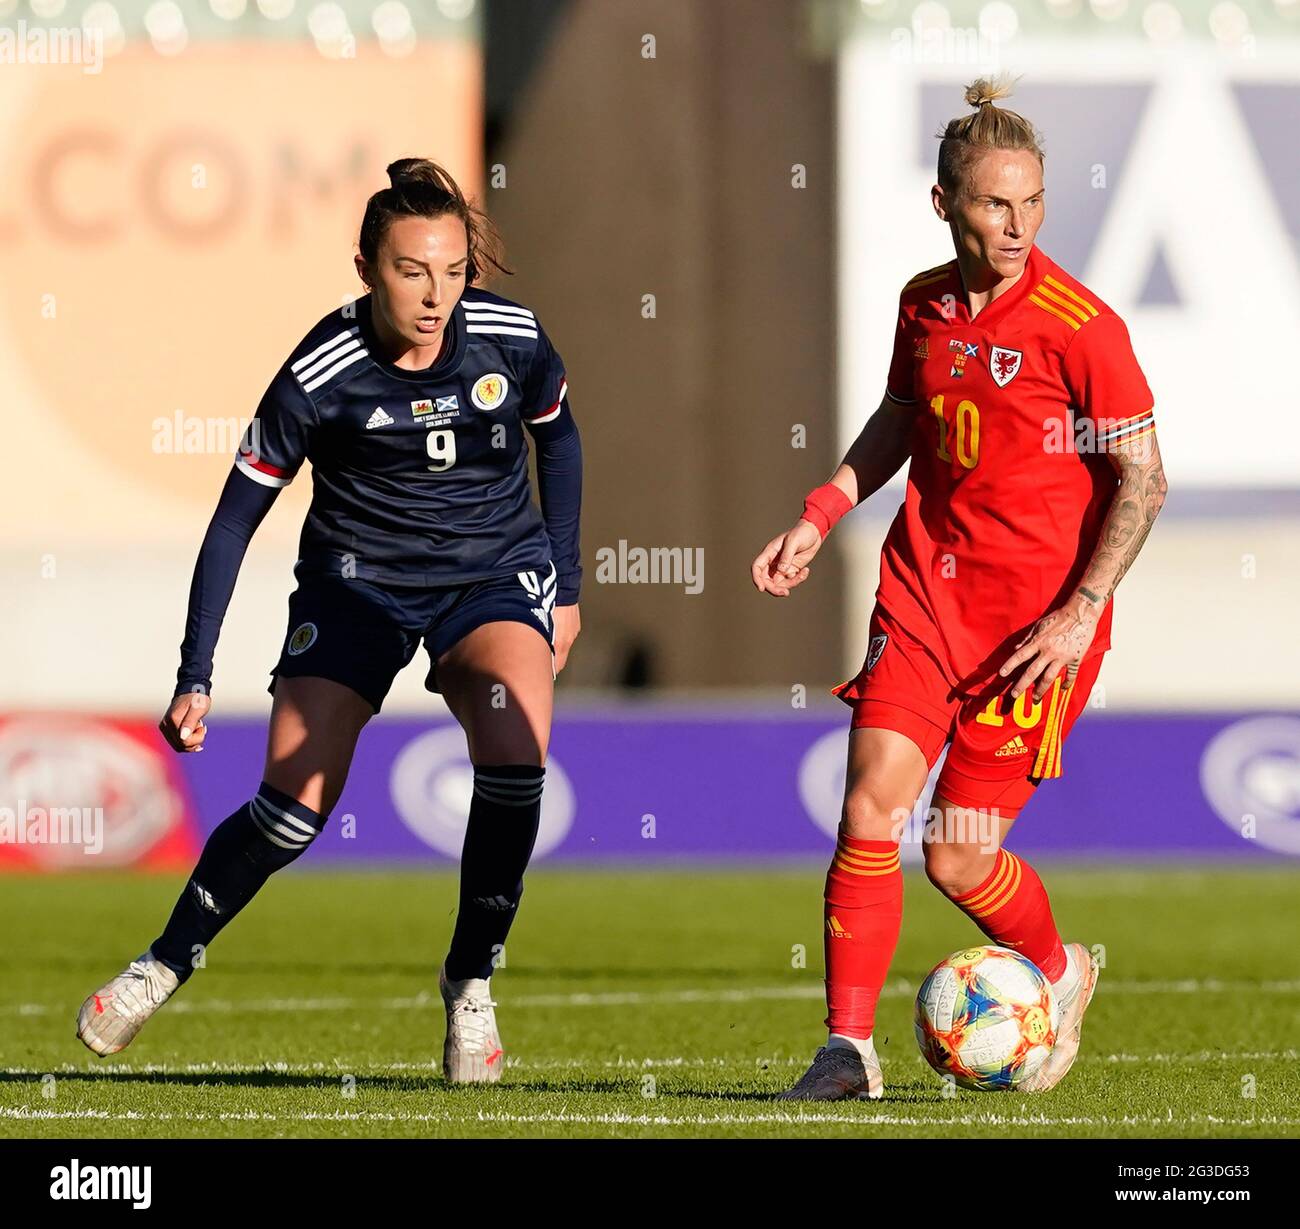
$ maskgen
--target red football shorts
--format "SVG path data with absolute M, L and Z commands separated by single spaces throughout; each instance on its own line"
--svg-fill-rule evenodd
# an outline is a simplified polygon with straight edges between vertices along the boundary
M 936 787 L 936 794 L 959 806 L 997 812 L 1004 818 L 1015 818 L 1041 780 L 1061 775 L 1062 745 L 1089 699 L 1105 652 L 1096 653 L 1083 661 L 1072 686 L 1061 675 L 1038 703 L 1029 691 L 1013 702 L 1009 693 L 1020 671 L 973 698 L 956 693 L 954 680 L 933 655 L 877 605 L 872 615 L 868 655 L 858 676 L 834 688 L 832 693 L 853 707 L 852 728 L 882 728 L 902 732 L 920 748 L 932 769 L 946 743 L 952 743 Z

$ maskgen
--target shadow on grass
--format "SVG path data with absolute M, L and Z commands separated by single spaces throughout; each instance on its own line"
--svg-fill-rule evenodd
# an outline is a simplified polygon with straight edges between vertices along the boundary
M 686 1098 L 717 1104 L 740 1103 L 768 1103 L 775 1110 L 794 1112 L 830 1105 L 842 1108 L 852 1106 L 868 1107 L 862 1112 L 906 1106 L 915 1107 L 935 1104 L 941 1099 L 936 1091 L 920 1085 L 888 1085 L 883 1099 L 874 1101 L 846 1100 L 831 1102 L 777 1100 L 777 1094 L 790 1085 L 764 1083 L 760 1088 L 751 1085 L 720 1089 L 716 1087 L 705 1089 L 694 1089 L 679 1085 L 668 1087 L 661 1084 L 658 1090 L 659 1100 Z
M 500 1092 L 574 1095 L 578 1093 L 639 1094 L 642 1077 L 630 1075 L 626 1078 L 506 1079 L 495 1085 L 448 1085 L 438 1070 L 431 1068 L 429 1074 L 405 1073 L 398 1075 L 355 1074 L 342 1067 L 337 1072 L 256 1070 L 194 1072 L 184 1071 L 120 1071 L 106 1065 L 101 1071 L 54 1071 L 57 1082 L 91 1086 L 109 1083 L 132 1087 L 242 1088 L 335 1090 L 346 1076 L 351 1076 L 358 1091 L 388 1092 L 432 1092 L 468 1098 L 488 1096 Z M 0 1072 L 0 1086 L 41 1086 L 43 1075 Z M 725 1097 L 744 1095 L 676 1088 L 662 1091 L 660 1096 Z
M 164 1072 L 117 1071 L 107 1066 L 101 1071 L 53 1072 L 55 1079 L 61 1083 L 91 1086 L 109 1083 L 135 1087 L 159 1086 L 200 1088 L 205 1087 L 235 1088 L 248 1087 L 271 1089 L 337 1089 L 344 1077 L 353 1074 L 341 1068 L 337 1073 L 315 1072 L 240 1071 L 199 1073 L 179 1071 L 171 1073 Z M 431 1071 L 430 1076 L 412 1075 L 391 1076 L 369 1075 L 352 1075 L 357 1090 L 392 1091 L 450 1091 L 440 1074 Z M 43 1076 L 0 1072 L 0 1086 L 26 1084 L 40 1088 Z
M 101 1071 L 54 1072 L 57 1082 L 90 1088 L 111 1084 L 134 1088 L 242 1089 L 253 1088 L 274 1091 L 314 1090 L 336 1094 L 345 1076 L 352 1075 L 356 1092 L 399 1093 L 428 1093 L 487 1105 L 496 1093 L 553 1094 L 603 1094 L 636 1095 L 640 1088 L 640 1079 L 507 1080 L 491 1086 L 447 1084 L 439 1071 L 431 1070 L 429 1074 L 375 1075 L 353 1075 L 341 1067 L 337 1072 L 280 1072 L 273 1070 L 214 1072 L 117 1071 L 107 1066 Z M 0 1087 L 28 1085 L 39 1091 L 44 1076 L 0 1072 Z
M 568 1096 L 602 1094 L 636 1099 L 645 1115 L 668 1114 L 684 1110 L 683 1101 L 721 1110 L 730 1105 L 767 1106 L 774 1112 L 814 1111 L 828 1105 L 863 1113 L 935 1106 L 943 1099 L 936 1089 L 920 1082 L 890 1086 L 880 1101 L 796 1102 L 776 1099 L 783 1086 L 757 1080 L 724 1087 L 692 1087 L 689 1083 L 660 1081 L 654 1097 L 641 1097 L 642 1077 L 582 1079 L 507 1079 L 493 1086 L 449 1086 L 438 1072 L 431 1070 L 428 1075 L 354 1075 L 356 1093 L 403 1094 L 434 1094 L 453 1101 L 470 1102 L 489 1110 L 494 1094 L 514 1094 Z M 109 1084 L 133 1088 L 174 1088 L 226 1090 L 309 1091 L 337 1094 L 347 1071 L 340 1069 L 336 1074 L 320 1072 L 237 1071 L 208 1073 L 115 1071 L 111 1066 L 100 1071 L 56 1072 L 57 1081 L 91 1089 Z M 42 1075 L 0 1073 L 0 1088 L 30 1086 L 37 1094 L 42 1087 Z M 624 1104 L 622 1112 L 634 1112 Z

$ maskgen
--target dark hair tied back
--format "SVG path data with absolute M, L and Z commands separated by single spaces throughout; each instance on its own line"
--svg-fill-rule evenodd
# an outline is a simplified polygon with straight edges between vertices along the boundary
M 500 236 L 487 216 L 467 199 L 449 172 L 431 160 L 419 158 L 402 158 L 387 166 L 390 186 L 375 193 L 368 199 L 357 244 L 363 258 L 372 265 L 377 261 L 379 248 L 392 222 L 403 217 L 438 218 L 449 214 L 458 217 L 465 226 L 468 244 L 467 284 L 477 284 L 490 270 L 510 274 L 504 263 Z

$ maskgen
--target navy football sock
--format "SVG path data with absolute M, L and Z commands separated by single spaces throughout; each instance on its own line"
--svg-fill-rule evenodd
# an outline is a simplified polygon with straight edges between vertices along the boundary
M 491 977 L 495 957 L 502 951 L 523 892 L 523 879 L 538 833 L 545 768 L 529 765 L 475 766 L 474 787 L 462 857 L 458 916 L 445 969 L 450 980 Z
M 193 973 L 196 950 L 205 947 L 253 897 L 274 871 L 294 861 L 317 836 L 327 819 L 263 781 L 256 796 L 223 821 L 210 835 L 195 870 L 178 900 L 162 935 L 150 946 L 154 956 L 185 981 Z

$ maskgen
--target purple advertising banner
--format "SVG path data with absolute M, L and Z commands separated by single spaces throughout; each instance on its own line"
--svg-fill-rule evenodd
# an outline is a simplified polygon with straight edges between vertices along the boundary
M 548 767 L 538 859 L 738 859 L 826 856 L 832 846 L 843 791 L 848 711 L 762 715 L 749 708 L 646 706 L 557 712 Z M 1018 820 L 1008 844 L 1021 852 L 1101 857 L 1193 855 L 1218 859 L 1300 856 L 1300 716 L 1290 714 L 1113 716 L 1086 714 L 1065 746 L 1063 777 L 1043 783 Z M 455 723 L 380 719 L 363 732 L 345 792 L 311 855 L 311 862 L 457 858 L 473 784 L 462 731 Z M 181 757 L 203 837 L 257 788 L 265 744 L 264 720 L 214 721 L 203 755 Z M 903 843 L 904 860 L 920 861 L 919 820 Z

